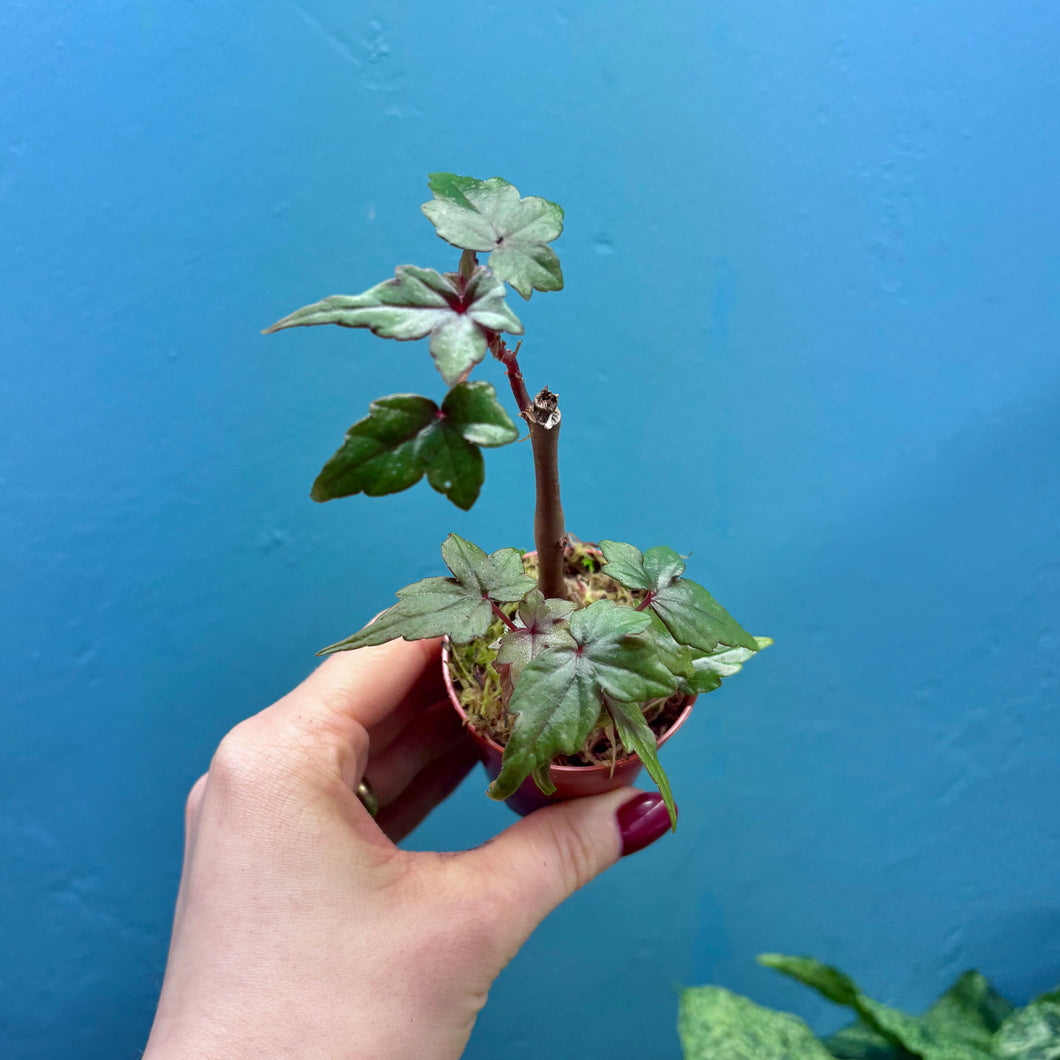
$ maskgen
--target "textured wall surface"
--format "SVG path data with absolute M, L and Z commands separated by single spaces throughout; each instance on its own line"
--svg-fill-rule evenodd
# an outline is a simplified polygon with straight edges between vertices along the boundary
M 523 357 L 531 385 L 549 383 L 565 404 L 565 503 L 574 532 L 693 552 L 689 571 L 775 646 L 702 707 L 664 756 L 683 811 L 679 833 L 616 868 L 554 915 L 500 978 L 468 1048 L 469 1057 L 677 1057 L 675 985 L 717 981 L 829 1025 L 833 1015 L 752 962 L 760 950 L 811 952 L 847 967 L 881 998 L 917 1008 L 965 966 L 980 966 L 1017 1000 L 1060 981 L 1060 713 L 1057 688 L 1060 507 L 1060 218 L 1060 10 L 1054 2 L 629 3 L 436 5 L 424 2 L 7 0 L 0 15 L 0 425 L 3 737 L 0 759 L 0 1052 L 13 1058 L 138 1056 L 159 988 L 179 867 L 182 801 L 224 731 L 289 688 L 313 665 L 313 652 L 387 604 L 394 588 L 439 570 L 438 544 L 450 528 L 490 548 L 530 541 L 528 447 L 491 452 L 481 504 L 464 515 L 423 485 L 393 499 L 311 504 L 311 476 L 372 398 L 396 390 L 441 391 L 424 349 L 327 328 L 263 339 L 258 330 L 298 304 L 381 281 L 399 261 L 450 268 L 451 255 L 419 212 L 430 170 L 501 176 L 566 206 L 565 291 L 518 306 L 530 336 Z M 414 841 L 453 849 L 480 842 L 509 821 L 477 771 Z

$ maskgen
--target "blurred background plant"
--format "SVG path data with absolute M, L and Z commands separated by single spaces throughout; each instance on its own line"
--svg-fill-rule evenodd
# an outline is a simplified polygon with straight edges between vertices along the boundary
M 853 1011 L 857 1020 L 821 1041 L 804 1022 L 791 1014 L 768 1009 L 719 987 L 695 987 L 682 991 L 678 1028 L 686 1060 L 945 1060 L 1056 1060 L 1060 1055 L 1060 987 L 1038 997 L 1022 1009 L 1003 998 L 978 971 L 965 972 L 918 1018 L 867 997 L 846 974 L 811 958 L 768 954 L 759 957 L 760 964 L 776 969 L 817 991 L 823 998 Z

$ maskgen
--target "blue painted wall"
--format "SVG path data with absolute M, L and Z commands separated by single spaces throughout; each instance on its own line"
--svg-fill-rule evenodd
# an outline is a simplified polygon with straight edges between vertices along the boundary
M 262 339 L 260 327 L 324 293 L 363 290 L 404 261 L 452 267 L 419 208 L 428 170 L 500 175 L 566 206 L 565 290 L 522 307 L 530 385 L 550 384 L 565 403 L 566 509 L 574 532 L 693 551 L 691 572 L 776 646 L 709 702 L 665 757 L 683 809 L 678 835 L 622 865 L 555 914 L 499 981 L 467 1051 L 470 1057 L 676 1057 L 675 984 L 717 981 L 831 1026 L 834 1016 L 752 963 L 760 950 L 809 951 L 848 967 L 884 999 L 920 1007 L 963 967 L 982 966 L 1017 1000 L 1060 981 L 1060 710 L 1057 705 L 1057 598 L 1060 593 L 1060 276 L 1057 174 L 1060 167 L 1060 9 L 1049 0 L 947 2 L 483 4 L 480 12 L 429 3 L 8 1 L 0 14 L 0 424 L 3 729 L 0 776 L 0 1039 L 4 1057 L 134 1057 L 145 1039 L 162 971 L 180 856 L 182 799 L 224 731 L 292 686 L 313 663 L 312 652 L 387 603 L 393 588 L 438 570 L 438 543 L 451 528 L 490 548 L 530 540 L 526 446 L 491 454 L 482 503 L 465 516 L 423 486 L 393 499 L 313 506 L 305 494 L 314 472 L 370 398 L 397 389 L 439 391 L 426 354 L 333 328 Z M 508 821 L 476 774 L 415 840 L 453 848 L 478 842 Z

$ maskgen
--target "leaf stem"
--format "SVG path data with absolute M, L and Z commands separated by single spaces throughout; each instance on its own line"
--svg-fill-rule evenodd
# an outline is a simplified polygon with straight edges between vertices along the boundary
M 468 283 L 477 266 L 477 256 L 474 251 L 464 250 L 461 256 L 458 273 L 460 277 L 462 288 L 466 289 Z
M 491 600 L 490 602 L 495 616 L 502 620 L 509 630 L 514 630 L 517 628 L 512 620 Z
M 504 367 L 515 399 L 521 415 L 525 418 L 529 415 L 532 403 L 517 361 L 518 352 L 521 346 L 521 340 L 516 345 L 514 350 L 509 350 L 507 345 L 497 332 L 490 336 L 489 347 L 494 356 Z
M 645 610 L 652 602 L 655 596 L 653 592 L 649 591 L 646 595 L 644 599 L 634 610 L 640 612 Z

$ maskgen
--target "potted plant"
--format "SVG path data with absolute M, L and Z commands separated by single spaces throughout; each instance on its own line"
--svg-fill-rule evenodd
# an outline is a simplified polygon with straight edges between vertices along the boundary
M 521 371 L 519 343 L 511 347 L 503 335 L 523 335 L 523 327 L 506 300 L 508 285 L 528 300 L 534 291 L 561 290 L 563 275 L 551 243 L 563 230 L 563 209 L 542 197 L 521 197 L 516 187 L 497 177 L 485 181 L 439 172 L 428 178 L 433 198 L 421 207 L 441 238 L 461 251 L 456 271 L 444 273 L 409 265 L 398 266 L 393 277 L 356 296 L 333 296 L 293 312 L 265 332 L 325 324 L 368 329 L 378 336 L 403 341 L 429 338 L 429 350 L 448 390 L 440 402 L 403 392 L 374 400 L 314 481 L 310 496 L 319 502 L 361 493 L 374 497 L 410 488 L 422 478 L 464 511 L 473 506 L 484 480 L 483 449 L 516 442 L 521 433 L 488 382 L 468 378 L 488 352 L 502 367 L 531 443 L 535 470 L 534 553 L 508 546 L 490 554 L 451 532 L 441 547 L 450 576 L 427 578 L 398 591 L 399 601 L 362 630 L 323 650 L 322 654 L 403 639 L 445 637 L 446 686 L 477 739 L 492 778 L 488 794 L 525 813 L 545 799 L 586 793 L 571 778 L 593 773 L 588 792 L 601 790 L 600 773 L 614 786 L 629 782 L 642 760 L 677 823 L 673 800 L 656 747 L 683 720 L 696 696 L 714 690 L 769 640 L 748 634 L 701 585 L 685 577 L 682 556 L 664 545 L 642 551 L 611 539 L 585 546 L 566 531 L 560 496 L 558 445 L 562 417 L 556 395 L 546 388 L 531 397 Z
M 1057 1060 L 1060 1056 L 1060 988 L 1044 993 L 1021 1010 L 1013 1006 L 977 971 L 966 971 L 922 1016 L 911 1015 L 868 997 L 841 971 L 808 957 L 765 954 L 758 961 L 808 985 L 829 1000 L 851 1010 L 856 1020 L 827 1038 L 819 1039 L 803 1021 L 791 1014 L 765 1008 L 717 986 L 692 987 L 681 992 L 678 1030 L 686 1060 L 787 1060 L 796 1056 L 802 1060 Z

